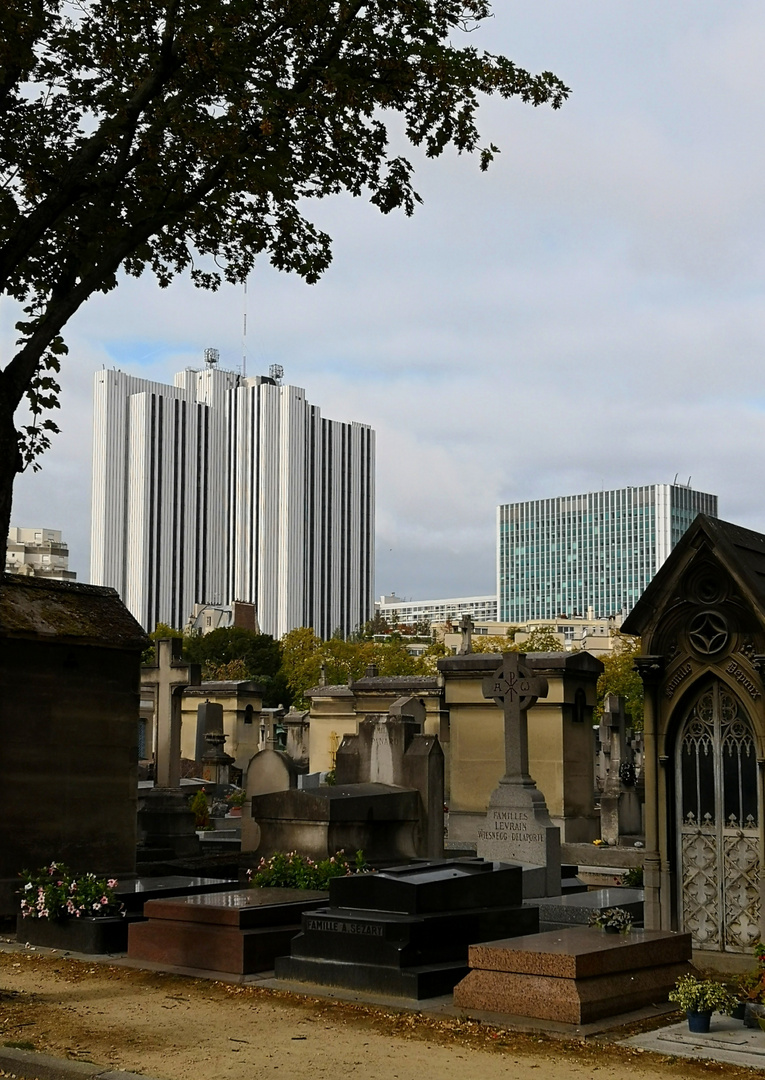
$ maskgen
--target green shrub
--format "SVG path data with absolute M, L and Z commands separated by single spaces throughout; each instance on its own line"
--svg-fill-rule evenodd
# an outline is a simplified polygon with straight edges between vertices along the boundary
M 694 1012 L 713 1012 L 730 1013 L 735 1008 L 736 1002 L 728 989 L 724 984 L 711 980 L 697 980 L 693 975 L 679 976 L 675 987 L 668 995 L 669 1000 L 679 1005 L 682 1010 Z
M 317 862 L 308 856 L 303 856 L 294 851 L 286 853 L 276 853 L 267 859 L 263 857 L 255 870 L 248 870 L 248 877 L 252 885 L 258 887 L 279 887 L 312 890 L 323 890 L 328 888 L 329 882 L 333 878 L 368 872 L 362 851 L 356 851 L 355 862 L 351 864 L 343 851 L 338 851 L 335 855 Z
M 206 794 L 205 789 L 199 789 L 189 800 L 189 805 L 191 810 L 195 816 L 195 825 L 197 829 L 207 829 L 210 825 L 210 818 L 209 805 Z
M 626 870 L 620 880 L 620 885 L 635 888 L 642 888 L 644 884 L 643 867 L 634 867 Z

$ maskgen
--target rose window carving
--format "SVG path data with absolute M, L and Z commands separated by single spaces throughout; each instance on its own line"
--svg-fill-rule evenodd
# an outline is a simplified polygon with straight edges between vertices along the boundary
M 688 628 L 688 638 L 691 645 L 700 655 L 710 656 L 722 651 L 728 643 L 730 637 L 727 621 L 721 613 L 713 610 L 707 610 L 699 613 L 690 621 Z

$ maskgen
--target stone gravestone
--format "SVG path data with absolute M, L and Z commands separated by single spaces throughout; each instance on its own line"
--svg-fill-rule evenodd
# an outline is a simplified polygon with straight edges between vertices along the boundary
M 143 665 L 141 672 L 141 688 L 152 691 L 154 697 L 157 738 L 155 761 L 155 783 L 156 787 L 171 788 L 178 787 L 180 782 L 181 738 L 181 692 L 188 685 L 196 686 L 201 684 L 201 671 L 199 665 L 186 663 L 182 658 L 182 639 L 161 639 L 156 642 L 156 657 L 154 665 Z
M 601 837 L 608 845 L 617 845 L 621 836 L 635 836 L 642 834 L 642 816 L 640 798 L 637 789 L 633 750 L 627 739 L 625 708 L 625 698 L 615 695 L 607 695 L 599 734 L 605 774 L 601 799 Z
M 207 700 L 197 706 L 197 721 L 195 745 L 195 762 L 201 762 L 208 748 L 208 744 L 206 740 L 206 735 L 211 732 L 223 731 L 223 708 L 222 704 Z
M 440 857 L 443 853 L 443 805 L 444 759 L 438 736 L 421 734 L 425 708 L 417 698 L 402 698 L 392 704 L 389 714 L 369 715 L 360 723 L 358 736 L 345 736 L 336 756 L 336 783 L 305 789 L 275 791 L 250 799 L 254 830 L 242 820 L 247 836 L 257 836 L 256 853 L 262 856 L 293 849 L 320 859 L 340 849 L 352 853 L 362 848 L 369 862 L 388 862 L 418 857 Z M 242 846 L 250 849 L 249 841 Z
M 371 783 L 416 790 L 420 793 L 421 809 L 420 837 L 417 846 L 418 855 L 429 858 L 443 856 L 444 761 L 442 749 L 436 736 L 422 734 L 425 717 L 425 705 L 416 697 L 401 697 L 392 704 L 387 715 L 370 715 L 360 722 L 357 735 L 346 735 L 338 750 L 336 760 L 336 784 L 341 785 Z
M 458 651 L 458 655 L 466 655 L 472 653 L 472 633 L 475 627 L 473 620 L 469 613 L 464 613 L 460 619 L 459 628 L 461 635 L 461 642 Z
M 528 770 L 528 745 L 527 712 L 537 699 L 547 695 L 547 682 L 542 676 L 532 676 L 526 667 L 524 654 L 505 653 L 502 664 L 494 674 L 483 681 L 483 696 L 493 697 L 504 713 L 505 774 L 490 797 L 485 827 L 478 832 L 477 854 L 485 859 L 519 863 L 540 869 L 540 873 L 524 875 L 524 896 L 553 896 L 561 893 L 560 846 L 560 830 L 552 824 L 543 794 L 538 789 Z
M 180 787 L 181 739 L 181 693 L 186 686 L 201 684 L 200 666 L 182 661 L 182 641 L 178 639 L 163 639 L 156 642 L 156 660 L 154 665 L 144 665 L 141 670 L 141 687 L 153 694 L 157 744 L 155 758 L 155 788 L 142 791 L 139 798 L 138 828 L 139 836 L 139 865 L 148 869 L 151 863 L 199 853 L 199 842 L 195 830 L 194 816 Z

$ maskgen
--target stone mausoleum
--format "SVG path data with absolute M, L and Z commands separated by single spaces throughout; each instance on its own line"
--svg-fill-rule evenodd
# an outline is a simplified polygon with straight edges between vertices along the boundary
M 763 931 L 760 872 L 763 861 L 763 803 L 765 793 L 765 536 L 700 514 L 680 540 L 623 625 L 623 631 L 642 637 L 642 654 L 636 662 L 645 686 L 645 927 L 691 932 L 695 948 L 715 953 L 749 953 Z
M 17 907 L 18 872 L 23 868 L 34 869 L 56 860 L 80 870 L 121 877 L 135 872 L 140 654 L 149 640 L 113 589 L 6 574 L 0 581 L 0 914 L 11 914 Z

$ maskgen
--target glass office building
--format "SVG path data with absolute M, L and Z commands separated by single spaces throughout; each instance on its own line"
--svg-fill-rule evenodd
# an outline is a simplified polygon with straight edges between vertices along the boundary
M 674 484 L 657 484 L 498 506 L 497 571 L 499 621 L 518 623 L 536 619 L 553 619 L 559 616 L 602 618 L 630 611 L 665 559 L 699 512 L 717 518 L 718 497 Z

